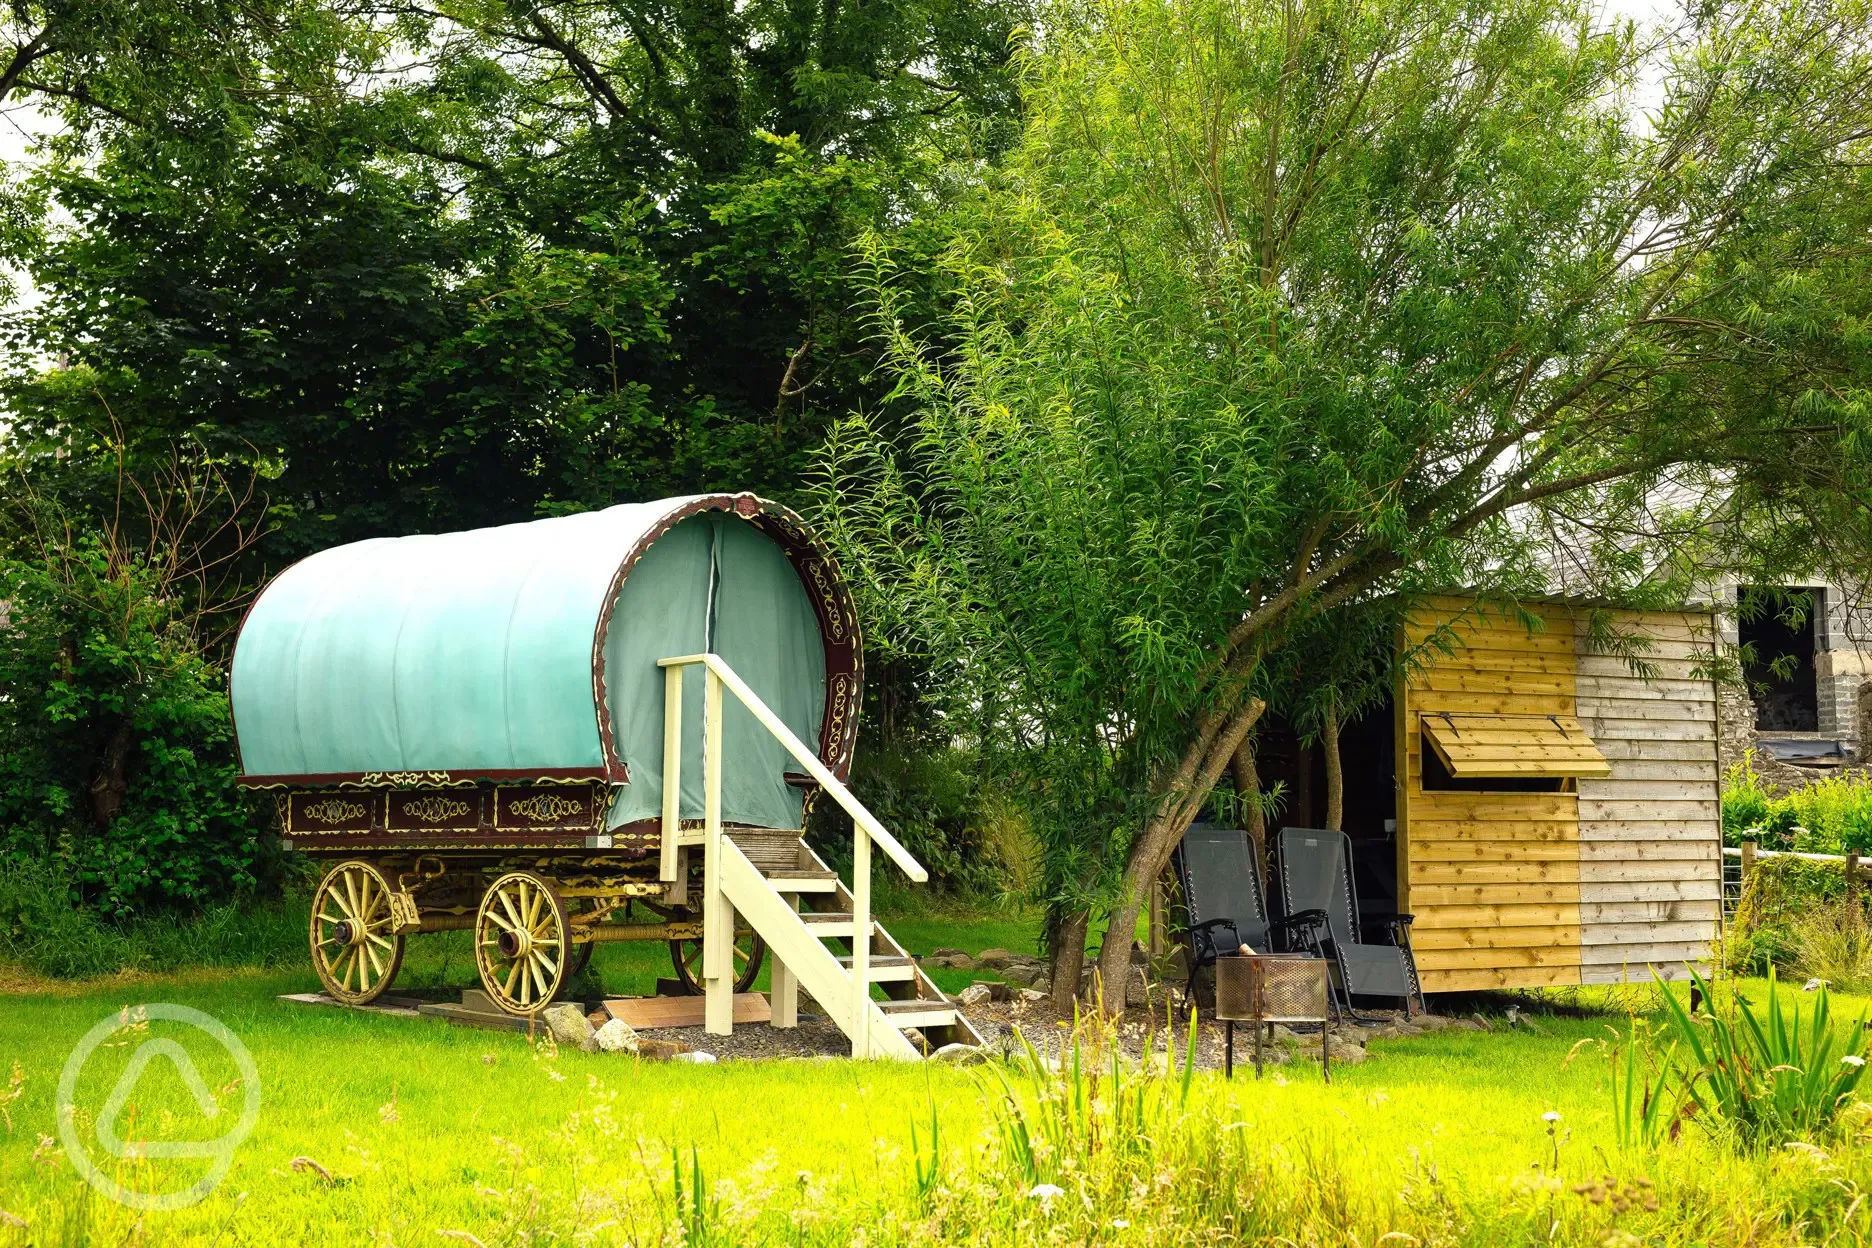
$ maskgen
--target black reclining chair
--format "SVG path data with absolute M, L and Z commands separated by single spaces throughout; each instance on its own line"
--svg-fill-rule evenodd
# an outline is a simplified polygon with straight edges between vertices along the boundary
M 1325 922 L 1307 929 L 1318 953 L 1334 960 L 1343 1007 L 1350 1014 L 1353 995 L 1403 998 L 1407 1013 L 1423 1012 L 1424 1003 L 1409 937 L 1411 914 L 1371 915 L 1361 924 L 1353 878 L 1350 840 L 1344 832 L 1284 827 L 1278 837 L 1279 876 L 1288 913 L 1324 911 Z
M 1192 1012 L 1195 1008 L 1195 988 L 1198 971 L 1246 944 L 1257 953 L 1284 951 L 1318 952 L 1321 940 L 1306 933 L 1328 921 L 1324 911 L 1290 912 L 1283 919 L 1269 920 L 1257 857 L 1244 830 L 1197 822 L 1188 829 L 1174 857 L 1188 912 L 1187 940 L 1190 966 L 1186 997 Z

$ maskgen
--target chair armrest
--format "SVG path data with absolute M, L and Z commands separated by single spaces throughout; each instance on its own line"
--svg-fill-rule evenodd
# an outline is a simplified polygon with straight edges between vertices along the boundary
M 1217 918 L 1196 923 L 1186 929 L 1192 956 L 1192 965 L 1205 965 L 1224 952 L 1215 935 L 1218 930 L 1226 928 L 1235 938 L 1226 951 L 1233 954 L 1241 943 L 1239 933 L 1232 918 Z
M 1410 927 L 1414 921 L 1414 915 L 1406 913 L 1375 913 L 1362 920 L 1361 927 L 1368 931 L 1385 931 L 1394 945 L 1402 946 L 1408 944 Z
M 1274 926 L 1284 927 L 1297 926 L 1325 926 L 1329 921 L 1327 913 L 1322 909 L 1310 909 L 1297 912 L 1274 921 Z

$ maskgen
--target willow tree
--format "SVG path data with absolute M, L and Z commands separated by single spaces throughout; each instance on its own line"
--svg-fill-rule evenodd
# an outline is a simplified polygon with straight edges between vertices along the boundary
M 888 634 L 925 652 L 982 739 L 1039 751 L 1026 790 L 1073 875 L 1054 901 L 1107 919 L 1101 958 L 1107 1005 L 1117 1005 L 1139 902 L 1260 711 L 1256 682 L 1284 640 L 1332 609 L 1443 585 L 1522 593 L 1539 579 L 1536 534 L 1553 526 L 1643 540 L 1645 512 L 1661 494 L 1721 513 L 1751 547 L 1843 556 L 1872 547 L 1872 433 L 1864 320 L 1872 299 L 1872 12 L 1862 3 L 1698 4 L 1666 28 L 1611 25 L 1578 0 L 1094 0 L 1051 9 L 1027 61 L 1025 133 L 1008 163 L 984 174 L 952 217 L 941 320 L 912 320 L 912 281 L 880 238 L 865 257 L 895 389 L 889 407 L 846 421 L 829 446 L 823 507 Z M 1108 787 L 1117 799 L 1054 809 L 1053 794 Z M 1651 562 L 1626 558 L 1594 574 L 1613 581 Z

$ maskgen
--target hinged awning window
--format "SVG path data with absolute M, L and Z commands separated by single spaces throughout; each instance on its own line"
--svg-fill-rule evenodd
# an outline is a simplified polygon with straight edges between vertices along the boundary
M 1577 719 L 1570 716 L 1427 714 L 1422 717 L 1423 738 L 1456 779 L 1602 777 L 1611 774 L 1608 762 Z

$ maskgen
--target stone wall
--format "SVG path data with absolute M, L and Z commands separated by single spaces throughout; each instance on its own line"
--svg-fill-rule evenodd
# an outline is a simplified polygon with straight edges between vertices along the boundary
M 1860 773 L 1870 772 L 1867 743 L 1872 742 L 1872 680 L 1856 676 L 1820 681 L 1824 697 L 1828 684 L 1836 686 L 1835 730 L 1827 734 L 1847 740 L 1854 766 L 1844 770 Z M 1718 705 L 1718 764 L 1724 771 L 1739 762 L 1756 743 L 1755 706 L 1744 689 L 1725 681 L 1720 687 Z M 1754 763 L 1755 771 L 1779 791 L 1797 789 L 1825 776 L 1841 774 L 1838 770 L 1802 768 L 1757 754 Z

